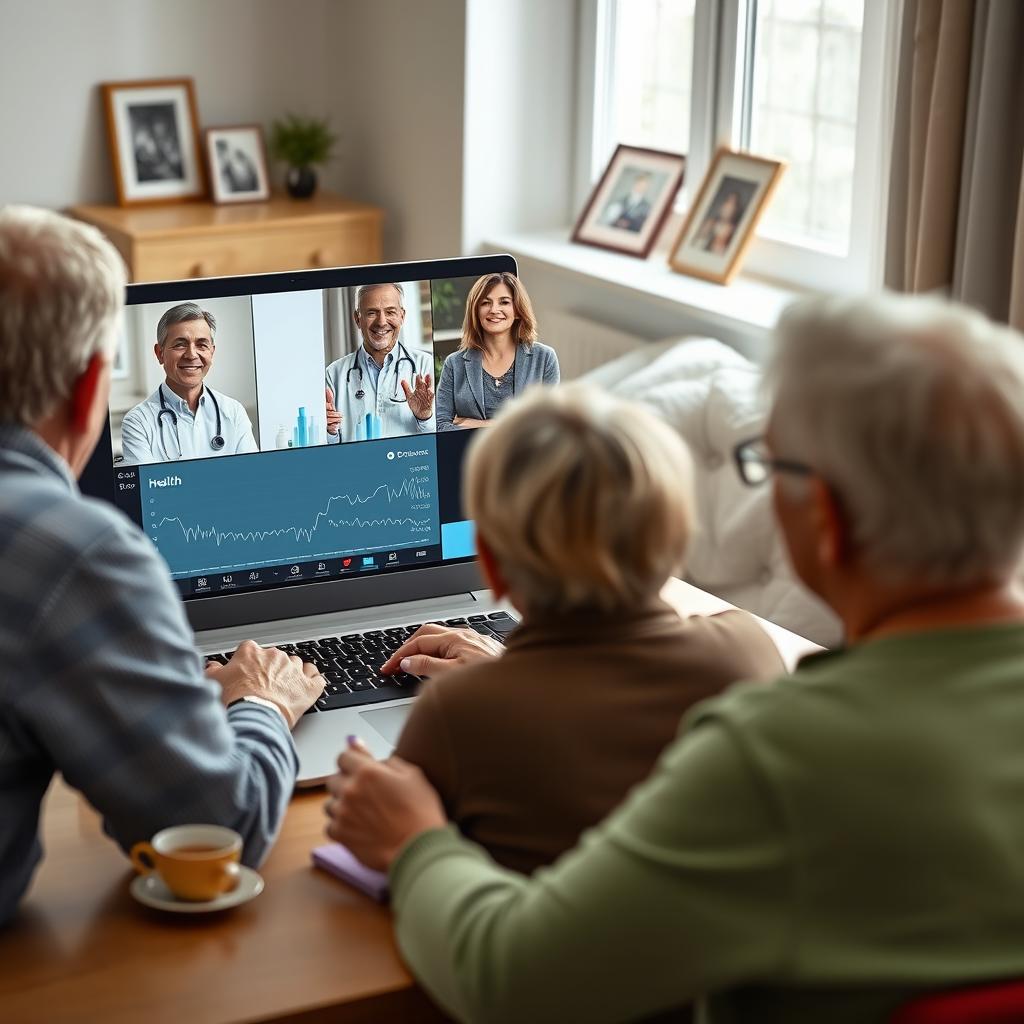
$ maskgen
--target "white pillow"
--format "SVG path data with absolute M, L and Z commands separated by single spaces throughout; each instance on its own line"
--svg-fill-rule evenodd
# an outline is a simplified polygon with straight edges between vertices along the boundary
M 656 359 L 668 349 L 678 344 L 679 338 L 671 338 L 642 345 L 611 361 L 604 363 L 582 375 L 580 379 L 584 380 L 614 394 L 618 394 L 624 382 Z
M 664 342 L 645 364 L 632 352 L 584 378 L 646 406 L 675 428 L 688 443 L 694 458 L 698 528 L 687 557 L 687 577 L 696 585 L 824 645 L 834 646 L 840 638 L 839 624 L 831 612 L 796 581 L 788 565 L 770 507 L 770 488 L 749 488 L 741 482 L 732 457 L 735 444 L 764 432 L 760 369 L 735 350 L 711 338 L 687 338 L 666 346 Z

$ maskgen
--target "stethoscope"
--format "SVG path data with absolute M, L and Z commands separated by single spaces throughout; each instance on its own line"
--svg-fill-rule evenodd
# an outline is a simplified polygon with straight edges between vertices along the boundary
M 183 452 L 178 431 L 178 421 L 176 413 L 166 405 L 162 385 L 157 389 L 161 408 L 157 416 L 158 427 L 161 445 L 165 452 L 169 451 L 163 435 L 163 419 L 165 415 L 169 416 L 172 423 L 179 452 L 177 459 L 183 459 Z M 204 389 L 214 406 L 216 418 L 216 432 L 210 442 L 211 448 L 217 453 L 225 447 L 225 440 L 222 434 L 222 420 L 219 405 L 212 391 L 208 391 Z
M 400 367 L 403 362 L 408 362 L 412 370 L 412 376 L 409 382 L 411 387 L 415 387 L 416 365 L 413 359 L 407 353 L 399 356 L 394 365 L 396 377 L 395 382 L 395 394 L 399 394 L 400 389 L 401 371 Z M 353 372 L 357 372 L 359 376 L 358 387 L 354 395 L 355 399 L 360 401 L 364 398 L 366 393 L 363 386 L 363 369 L 355 362 L 347 371 L 345 379 L 345 387 L 350 388 L 350 379 Z M 396 403 L 408 402 L 403 391 L 400 397 L 389 397 L 390 401 Z M 404 346 L 402 350 L 405 353 Z

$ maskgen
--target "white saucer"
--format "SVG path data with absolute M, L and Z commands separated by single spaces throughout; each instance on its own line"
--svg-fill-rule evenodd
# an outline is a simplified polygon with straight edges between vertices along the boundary
M 130 884 L 131 895 L 138 901 L 146 906 L 175 913 L 194 914 L 213 912 L 231 908 L 252 900 L 263 891 L 264 881 L 257 872 L 240 864 L 238 885 L 231 891 L 223 894 L 212 900 L 199 902 L 181 900 L 174 896 L 156 872 L 137 876 Z

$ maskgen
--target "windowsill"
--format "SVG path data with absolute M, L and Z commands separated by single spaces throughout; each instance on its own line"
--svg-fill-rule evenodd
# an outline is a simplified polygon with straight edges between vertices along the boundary
M 712 327 L 717 324 L 743 333 L 764 334 L 773 328 L 783 308 L 801 293 L 792 288 L 739 275 L 728 287 L 673 272 L 668 265 L 666 253 L 657 247 L 647 261 L 568 241 L 571 230 L 563 228 L 555 231 L 493 235 L 483 244 L 489 252 L 503 252 L 544 263 L 553 269 L 638 294 L 649 300 L 689 314 Z

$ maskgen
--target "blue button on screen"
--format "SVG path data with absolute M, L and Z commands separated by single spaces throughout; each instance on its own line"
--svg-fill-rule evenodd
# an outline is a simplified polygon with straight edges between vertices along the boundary
M 475 546 L 475 531 L 473 522 L 468 520 L 441 524 L 443 558 L 448 559 L 470 557 L 474 557 L 476 553 Z

